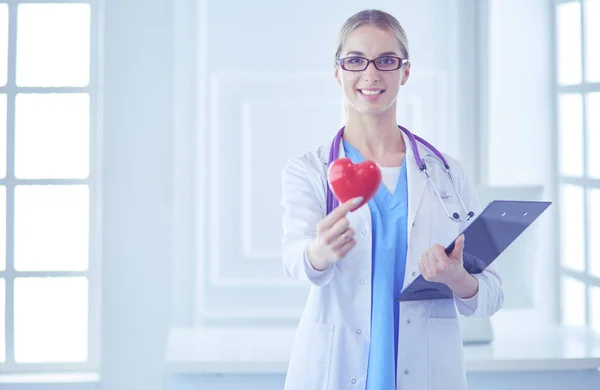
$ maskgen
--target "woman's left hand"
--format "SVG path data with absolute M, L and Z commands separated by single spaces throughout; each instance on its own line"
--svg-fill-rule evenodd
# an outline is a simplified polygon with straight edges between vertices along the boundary
M 466 271 L 463 265 L 464 234 L 457 238 L 453 251 L 447 255 L 443 246 L 439 245 L 435 245 L 428 250 L 422 257 L 419 262 L 419 269 L 424 278 L 429 281 L 444 283 L 450 286 L 463 278 Z
M 478 280 L 466 271 L 463 264 L 464 234 L 456 239 L 454 248 L 450 254 L 445 254 L 445 248 L 440 245 L 435 245 L 426 252 L 419 261 L 419 268 L 421 273 L 426 280 L 446 284 L 453 292 L 457 296 L 462 299 L 467 299 L 472 297 L 477 294 L 479 286 Z

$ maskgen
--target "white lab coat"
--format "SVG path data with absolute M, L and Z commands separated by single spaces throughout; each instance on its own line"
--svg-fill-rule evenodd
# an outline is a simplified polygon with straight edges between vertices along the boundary
M 372 248 L 370 212 L 367 204 L 346 215 L 355 231 L 356 245 L 344 258 L 324 271 L 315 271 L 306 258 L 306 245 L 315 237 L 317 224 L 326 214 L 327 167 L 330 144 L 326 144 L 287 162 L 282 174 L 283 236 L 283 263 L 285 273 L 293 279 L 309 281 L 310 289 L 304 312 L 300 319 L 292 349 L 285 384 L 285 390 L 365 389 L 370 341 Z M 500 277 L 493 264 L 482 273 L 474 276 L 479 280 L 479 292 L 471 299 L 435 300 L 402 302 L 400 312 L 397 390 L 462 390 L 467 388 L 463 360 L 462 343 L 458 312 L 466 316 L 491 316 L 504 304 Z M 405 134 L 408 189 L 408 248 L 404 286 L 408 285 L 420 274 L 418 264 L 422 254 L 436 243 L 448 245 L 467 226 L 449 220 L 445 215 L 415 161 L 409 142 Z M 451 167 L 458 188 L 468 208 L 478 214 L 481 208 L 473 187 L 469 183 L 459 162 L 444 154 Z M 439 165 L 429 163 L 429 173 L 437 188 L 449 194 L 453 193 Z M 445 200 L 448 210 L 463 213 L 454 195 Z M 428 149 L 419 144 L 419 153 L 424 156 L 430 153 Z M 340 144 L 340 157 L 344 157 L 344 148 Z

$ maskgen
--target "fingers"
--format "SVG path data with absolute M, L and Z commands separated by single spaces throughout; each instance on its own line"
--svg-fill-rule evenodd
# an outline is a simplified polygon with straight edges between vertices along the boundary
M 326 231 L 322 232 L 322 238 L 324 242 L 328 245 L 332 244 L 332 243 L 338 239 L 338 237 L 347 231 L 349 227 L 349 222 L 347 218 L 343 218 L 338 220 L 335 224 Z
M 356 244 L 354 237 L 354 230 L 349 227 L 350 223 L 344 216 L 357 207 L 363 199 L 362 197 L 357 197 L 342 204 L 332 211 L 331 213 L 321 220 L 317 226 L 317 257 L 329 261 L 337 261 L 346 255 Z
M 418 263 L 419 271 L 422 276 L 423 276 L 426 280 L 428 275 L 427 273 L 424 265 L 425 259 L 425 253 Z
M 439 256 L 440 247 L 443 253 L 443 247 L 434 246 L 431 249 L 424 253 L 419 263 L 419 267 L 420 271 L 424 278 L 428 279 L 434 277 L 446 269 L 446 263 L 443 257 Z M 445 256 L 445 251 L 442 255 Z
M 422 256 L 419 262 L 419 268 L 422 275 L 426 280 L 440 282 L 447 284 L 455 280 L 460 271 L 461 265 L 452 255 L 447 255 L 445 252 L 445 248 L 440 245 L 434 245 L 426 252 Z M 457 249 L 463 250 L 462 249 L 464 237 L 457 240 Z
M 347 219 L 343 218 L 336 223 L 330 230 L 325 233 L 323 240 L 329 249 L 331 251 L 337 255 L 337 258 L 343 257 L 347 252 L 355 243 L 354 237 L 355 231 L 349 227 L 349 223 Z
M 449 255 L 451 257 L 455 259 L 461 258 L 459 257 L 462 256 L 462 252 L 464 249 L 464 242 L 465 238 L 463 233 L 455 240 L 455 245 L 452 251 Z
M 422 275 L 426 278 L 432 275 L 433 268 L 430 251 L 426 251 L 423 255 L 419 265 L 420 271 Z
M 352 237 L 345 240 L 343 241 L 339 247 L 333 250 L 333 252 L 336 256 L 337 261 L 338 260 L 342 258 L 356 245 L 356 240 Z
M 336 239 L 332 242 L 331 246 L 332 250 L 336 250 L 340 248 L 346 244 L 351 240 L 354 238 L 354 230 L 350 228 L 349 228 L 336 237 Z
M 436 245 L 432 246 L 429 252 L 431 253 L 432 260 L 436 263 L 443 263 L 443 261 L 447 256 L 445 252 L 445 248 L 440 245 Z
M 343 217 L 354 208 L 362 201 L 363 197 L 358 197 L 350 200 L 346 202 L 341 204 L 333 210 L 320 222 L 317 228 L 325 231 L 335 224 L 337 221 Z

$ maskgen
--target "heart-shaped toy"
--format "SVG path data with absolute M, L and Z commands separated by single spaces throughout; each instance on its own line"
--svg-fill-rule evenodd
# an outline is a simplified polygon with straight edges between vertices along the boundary
M 329 167 L 328 178 L 329 184 L 333 194 L 341 204 L 358 196 L 363 196 L 363 201 L 352 210 L 357 209 L 369 201 L 376 193 L 381 183 L 381 172 L 378 166 L 372 161 L 368 160 L 358 164 L 354 164 L 349 158 L 338 158 L 331 163 Z

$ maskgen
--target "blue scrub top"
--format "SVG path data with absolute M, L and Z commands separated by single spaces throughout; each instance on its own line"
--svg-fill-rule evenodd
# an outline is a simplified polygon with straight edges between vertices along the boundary
M 368 203 L 370 209 L 372 225 L 372 287 L 371 338 L 367 376 L 367 390 L 396 389 L 396 373 L 398 350 L 399 304 L 395 300 L 402 289 L 406 265 L 408 200 L 407 187 L 406 165 L 404 160 L 401 168 L 397 185 L 392 195 L 382 182 L 376 194 Z M 346 156 L 355 164 L 365 160 L 358 150 L 348 143 L 343 141 Z

